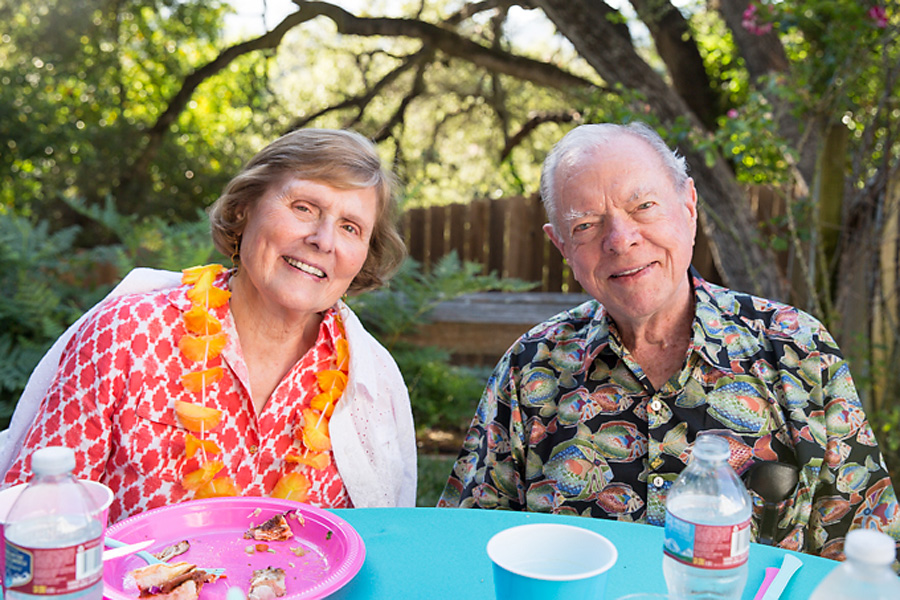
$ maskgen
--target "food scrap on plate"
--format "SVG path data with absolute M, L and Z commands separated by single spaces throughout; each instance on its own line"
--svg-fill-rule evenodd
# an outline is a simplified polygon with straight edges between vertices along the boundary
M 160 561 L 165 562 L 188 551 L 190 548 L 190 544 L 188 540 L 183 540 L 165 548 L 161 551 L 153 554 Z
M 196 565 L 182 561 L 173 564 L 163 563 L 152 564 L 133 570 L 130 574 L 139 589 L 141 598 L 153 598 L 157 600 L 196 600 L 203 585 L 216 580 L 217 576 L 196 568 Z
M 249 529 L 244 534 L 244 538 L 260 541 L 285 541 L 293 538 L 293 533 L 286 519 L 284 514 L 279 513 L 260 525 Z
M 248 600 L 271 600 L 277 597 L 281 597 L 286 593 L 285 574 L 283 569 L 270 566 L 264 569 L 259 569 L 254 571 L 250 581 L 250 586 L 248 594 Z

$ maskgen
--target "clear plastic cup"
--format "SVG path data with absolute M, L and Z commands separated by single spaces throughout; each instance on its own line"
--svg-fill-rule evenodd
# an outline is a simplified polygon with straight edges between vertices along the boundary
M 104 536 L 108 523 L 108 512 L 113 499 L 113 493 L 110 488 L 101 483 L 88 480 L 80 480 L 88 489 L 94 501 L 101 511 L 100 519 Z M 13 504 L 27 485 L 23 483 L 0 491 L 0 540 L 5 546 L 4 525 L 8 513 Z M 5 573 L 5 551 L 0 551 L 0 581 Z

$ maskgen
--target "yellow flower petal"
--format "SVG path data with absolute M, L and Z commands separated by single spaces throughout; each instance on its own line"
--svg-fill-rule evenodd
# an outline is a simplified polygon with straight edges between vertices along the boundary
M 347 375 L 339 370 L 324 370 L 318 372 L 316 375 L 319 386 L 323 391 L 328 391 L 336 388 L 342 392 L 346 386 L 347 382 Z
M 224 463 L 217 460 L 205 463 L 198 469 L 186 475 L 182 479 L 182 485 L 189 490 L 198 490 L 213 480 L 216 474 L 224 467 Z
M 331 418 L 335 404 L 342 394 L 342 390 L 335 388 L 319 394 L 314 397 L 310 403 L 310 407 L 320 412 L 325 414 L 326 417 Z
M 308 493 L 311 486 L 309 479 L 304 475 L 300 473 L 289 473 L 280 478 L 272 492 L 272 497 L 303 502 L 307 499 Z
M 285 461 L 305 465 L 317 470 L 320 470 L 325 468 L 331 464 L 331 460 L 330 453 L 326 452 L 320 452 L 304 456 L 293 454 L 289 454 L 284 457 Z
M 185 437 L 185 449 L 187 457 L 191 458 L 202 448 L 205 452 L 213 454 L 220 454 L 221 450 L 215 442 L 211 440 L 201 440 L 189 432 Z M 208 428 L 204 428 L 204 430 L 208 430 Z
M 201 406 L 183 401 L 175 401 L 175 411 L 177 416 L 185 428 L 194 432 L 209 431 L 215 428 L 220 422 L 222 414 L 220 410 Z
M 224 348 L 227 342 L 227 336 L 221 332 L 214 335 L 207 335 L 197 336 L 189 334 L 185 334 L 179 339 L 178 346 L 182 353 L 190 360 L 196 362 L 201 362 L 212 359 L 218 356 Z
M 304 446 L 312 452 L 323 452 L 331 450 L 331 443 L 328 431 L 328 419 L 318 412 L 311 409 L 302 409 L 301 440 Z
M 211 384 L 221 379 L 224 374 L 222 367 L 214 367 L 204 370 L 188 373 L 181 377 L 182 383 L 186 389 L 192 392 L 199 392 L 206 386 Z
M 349 342 L 344 338 L 339 338 L 336 344 L 336 358 L 337 368 L 342 371 L 347 372 L 349 367 Z
M 200 278 L 186 294 L 193 304 L 200 305 L 209 308 L 217 308 L 225 304 L 228 300 L 230 296 L 230 292 L 216 287 L 212 285 L 212 279 L 205 274 L 200 277 Z
M 186 329 L 191 333 L 199 335 L 213 335 L 219 333 L 222 328 L 221 322 L 207 311 L 203 306 L 193 305 L 191 309 L 184 313 L 183 319 Z
M 182 270 L 182 284 L 192 284 L 198 281 L 204 274 L 208 274 L 210 280 L 224 270 L 223 266 L 219 264 L 210 264 L 206 265 L 198 266 Z
M 211 481 L 199 489 L 195 493 L 194 498 L 198 499 L 220 497 L 241 496 L 240 490 L 230 477 L 220 477 Z

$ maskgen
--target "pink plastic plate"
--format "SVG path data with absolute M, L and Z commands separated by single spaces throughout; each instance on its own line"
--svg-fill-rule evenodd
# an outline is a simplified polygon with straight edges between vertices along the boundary
M 279 600 L 317 599 L 331 594 L 348 583 L 360 569 L 365 559 L 365 546 L 359 534 L 346 522 L 332 513 L 308 505 L 286 500 L 256 497 L 236 497 L 190 501 L 145 512 L 110 526 L 107 532 L 109 537 L 129 543 L 152 539 L 157 542 L 147 550 L 154 553 L 182 540 L 190 541 L 190 550 L 170 562 L 185 560 L 201 567 L 225 569 L 225 577 L 203 586 L 199 600 L 224 600 L 228 589 L 235 586 L 247 592 L 253 571 L 271 566 L 284 568 L 286 578 L 286 595 Z M 140 593 L 127 575 L 132 570 L 146 565 L 145 561 L 135 555 L 104 564 L 104 596 L 113 600 L 135 600 Z M 282 542 L 259 542 L 243 538 L 244 532 L 278 514 L 296 510 L 303 520 L 291 513 L 286 518 L 294 534 L 293 539 Z M 255 544 L 266 543 L 269 551 L 255 551 Z

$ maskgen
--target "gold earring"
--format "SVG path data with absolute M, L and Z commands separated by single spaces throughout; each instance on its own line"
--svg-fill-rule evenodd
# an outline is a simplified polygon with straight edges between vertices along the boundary
M 240 245 L 240 236 L 234 241 L 234 249 L 230 259 L 235 269 L 239 269 L 240 257 L 239 251 Z

